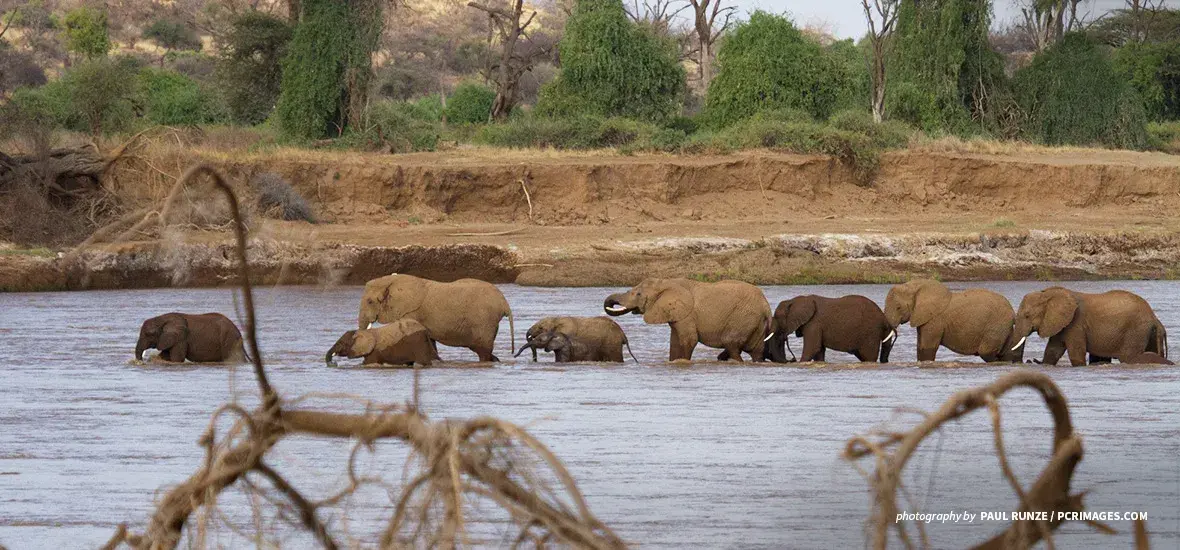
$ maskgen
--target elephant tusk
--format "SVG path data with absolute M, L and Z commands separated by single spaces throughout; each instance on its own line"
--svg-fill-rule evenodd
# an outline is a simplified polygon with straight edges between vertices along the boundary
M 373 322 L 369 322 L 367 326 L 366 325 L 366 330 L 372 329 L 374 323 Z
M 767 342 L 773 338 L 775 334 L 776 333 L 772 331 L 764 338 L 763 342 Z
M 623 312 L 627 311 L 627 308 L 617 304 L 616 305 L 612 305 L 605 308 L 607 311 L 616 312 Z
M 1020 339 L 1017 343 L 1017 344 L 1012 347 L 1010 351 L 1014 351 L 1021 347 L 1025 342 L 1027 338 L 1027 336 L 1025 336 Z
M 882 343 L 886 343 L 891 341 L 895 339 L 897 335 L 896 331 L 894 328 L 882 341 Z

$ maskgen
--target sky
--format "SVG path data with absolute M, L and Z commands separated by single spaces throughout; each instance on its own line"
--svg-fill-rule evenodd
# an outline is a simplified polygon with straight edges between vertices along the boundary
M 858 38 L 866 32 L 867 27 L 862 6 L 860 0 L 731 0 L 744 15 L 758 9 L 775 13 L 789 13 L 798 25 L 822 25 L 839 38 Z M 1020 16 L 1019 0 L 994 0 L 993 25 L 1006 23 L 1016 19 Z M 1125 5 L 1125 0 L 1084 0 L 1078 7 L 1079 14 L 1090 12 L 1094 18 L 1110 9 L 1119 8 Z M 1180 7 L 1180 0 L 1165 0 L 1165 5 L 1172 7 Z

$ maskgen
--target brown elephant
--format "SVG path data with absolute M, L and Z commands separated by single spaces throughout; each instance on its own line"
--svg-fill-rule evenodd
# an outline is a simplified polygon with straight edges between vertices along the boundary
M 1041 364 L 1055 365 L 1064 353 L 1068 353 L 1072 366 L 1086 365 L 1087 354 L 1098 361 L 1136 357 L 1148 351 L 1167 359 L 1166 330 L 1148 303 L 1142 298 L 1130 292 L 1117 290 L 1096 294 L 1076 292 L 1060 287 L 1054 287 L 1027 294 L 1022 301 L 1016 317 L 1014 334 L 1020 337 L 1019 343 L 1023 344 L 1033 330 L 1048 340 Z
M 1011 343 L 1014 338 L 1013 325 L 1015 315 L 1011 303 L 1003 296 L 987 289 L 969 289 L 954 293 L 938 281 L 922 279 L 894 286 L 888 293 L 884 312 L 887 322 L 894 331 L 900 325 L 908 321 L 918 332 L 917 357 L 919 361 L 934 361 L 939 346 L 944 346 L 958 354 L 978 356 L 988 362 L 1020 362 L 1023 355 L 1023 340 L 1013 347 Z
M 896 335 L 881 309 L 868 297 L 853 295 L 836 298 L 808 295 L 796 297 L 780 303 L 774 311 L 770 355 L 774 361 L 785 361 L 782 345 L 792 333 L 803 338 L 803 348 L 799 361 L 824 361 L 826 349 L 830 349 L 853 354 L 861 362 L 887 362 Z
M 697 344 L 725 349 L 720 358 L 741 361 L 741 352 L 746 351 L 756 362 L 764 359 L 764 337 L 769 331 L 771 313 L 769 305 L 761 290 L 748 283 L 730 280 L 711 283 L 699 282 L 682 278 L 663 279 L 647 278 L 629 291 L 610 295 L 604 300 L 604 311 L 614 317 L 628 313 L 642 314 L 647 324 L 669 324 L 671 331 L 669 360 L 690 360 Z
M 220 313 L 190 314 L 172 312 L 145 320 L 141 326 L 135 352 L 136 360 L 142 360 L 144 351 L 151 348 L 158 349 L 160 357 L 167 361 L 180 362 L 187 360 L 195 362 L 240 362 L 248 358 L 243 346 L 243 339 L 240 331 L 232 321 Z
M 624 346 L 634 359 L 627 337 L 619 325 L 608 317 L 545 317 L 535 323 L 526 334 L 527 340 L 516 353 L 517 357 L 527 349 L 532 349 L 533 361 L 537 361 L 537 349 L 551 350 L 546 347 L 550 340 L 557 334 L 563 334 L 589 349 L 589 357 L 578 361 L 624 362 L 623 350 Z
M 1158 364 L 1165 365 L 1175 365 L 1174 362 L 1154 352 L 1145 352 L 1135 356 L 1120 358 L 1120 362 L 1125 364 L 1138 365 Z
M 492 352 L 501 319 L 507 316 L 510 324 L 510 331 L 514 333 L 514 319 L 510 308 L 502 293 L 492 284 L 474 279 L 461 279 L 447 284 L 404 274 L 393 274 L 367 282 L 365 286 L 358 318 L 358 329 L 370 328 L 373 322 L 389 323 L 402 318 L 409 318 L 419 322 L 427 329 L 433 340 L 444 345 L 468 348 L 475 352 L 481 361 L 500 361 Z M 515 349 L 514 334 L 511 334 L 512 349 Z
M 426 328 L 420 323 L 411 319 L 403 318 L 373 329 L 346 331 L 326 353 L 325 362 L 330 366 L 335 366 L 332 360 L 333 356 L 343 356 L 351 358 L 364 357 L 363 364 L 411 365 L 415 363 L 429 367 L 433 361 L 439 359 L 437 352 Z
M 597 361 L 597 351 L 581 339 L 573 338 L 561 332 L 553 332 L 548 339 L 543 349 L 555 353 L 555 362 L 559 363 L 578 362 L 588 362 Z

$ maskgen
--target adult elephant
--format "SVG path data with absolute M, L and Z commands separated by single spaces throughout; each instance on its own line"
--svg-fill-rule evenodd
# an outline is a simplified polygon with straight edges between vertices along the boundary
M 825 361 L 825 350 L 830 349 L 853 354 L 860 362 L 887 362 L 896 335 L 881 309 L 869 298 L 857 295 L 830 298 L 813 295 L 796 297 L 780 303 L 774 311 L 770 355 L 774 361 L 785 361 L 785 355 L 781 347 L 792 334 L 803 338 L 803 347 L 800 361 Z
M 419 322 L 426 328 L 433 340 L 444 345 L 467 348 L 475 352 L 481 361 L 500 361 L 492 352 L 501 319 L 507 316 L 510 324 L 510 331 L 514 333 L 514 321 L 511 310 L 502 293 L 492 284 L 474 279 L 461 279 L 447 284 L 404 274 L 394 274 L 368 281 L 363 292 L 358 319 L 358 329 L 368 329 L 375 322 L 387 324 L 399 319 L 408 318 Z M 512 334 L 512 349 L 515 349 L 514 334 Z
M 1034 330 L 1048 341 L 1041 364 L 1055 365 L 1064 353 L 1068 353 L 1072 366 L 1086 365 L 1087 352 L 1092 358 L 1101 359 L 1117 358 L 1123 363 L 1148 351 L 1167 359 L 1166 330 L 1148 303 L 1142 298 L 1130 292 L 1117 290 L 1096 294 L 1076 292 L 1062 287 L 1054 287 L 1027 294 L 1022 300 L 1015 322 L 1015 334 L 1019 336 L 1021 346 Z
M 887 294 L 884 314 L 892 331 L 890 337 L 896 338 L 896 328 L 907 321 L 918 330 L 917 357 L 919 361 L 934 361 L 939 346 L 944 346 L 958 354 L 978 356 L 988 362 L 1020 362 L 1023 355 L 1023 340 L 1013 347 L 1013 325 L 1015 316 L 1010 302 L 1000 294 L 986 289 L 969 289 L 954 293 L 938 281 L 921 279 L 894 286 Z
M 563 334 L 573 341 L 586 347 L 590 358 L 586 361 L 615 362 L 624 362 L 623 351 L 624 346 L 630 352 L 628 339 L 619 325 L 613 320 L 607 317 L 554 317 L 542 318 L 529 328 L 526 334 L 527 340 L 516 353 L 517 357 L 527 349 L 532 349 L 533 361 L 537 361 L 537 349 L 544 349 L 557 334 Z
M 232 361 L 239 362 L 247 358 L 243 345 L 243 339 L 239 330 L 231 320 L 219 313 L 191 314 L 173 312 L 147 319 L 142 323 L 135 351 L 136 360 L 142 360 L 144 351 L 153 348 L 160 351 L 159 356 L 170 362 L 221 362 Z
M 690 359 L 697 344 L 725 349 L 720 358 L 741 361 L 741 352 L 747 352 L 756 362 L 764 359 L 764 336 L 768 333 L 771 314 L 770 307 L 761 290 L 750 284 L 738 281 L 725 281 L 707 283 L 681 278 L 662 279 L 647 278 L 629 291 L 610 295 L 604 300 L 604 309 L 608 315 L 617 316 L 629 313 L 642 314 L 647 324 L 668 324 L 671 329 L 669 360 Z

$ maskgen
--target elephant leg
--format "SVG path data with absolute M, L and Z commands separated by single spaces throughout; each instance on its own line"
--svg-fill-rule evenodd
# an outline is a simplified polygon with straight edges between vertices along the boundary
M 717 355 L 717 360 L 722 362 L 730 360 L 731 354 L 728 349 L 724 349 Z
M 814 361 L 822 361 L 824 349 L 818 337 L 810 337 L 804 336 L 804 346 L 799 360 L 803 362 Z
M 187 352 L 187 342 L 182 341 L 173 346 L 169 351 L 169 360 L 173 362 L 182 363 L 186 360 Z
M 682 359 L 687 360 L 691 360 L 693 352 L 698 342 L 698 336 L 694 326 L 682 326 L 682 323 L 672 323 L 671 330 L 669 360 L 674 361 Z
M 860 362 L 878 362 L 881 344 L 874 339 L 869 339 L 862 343 L 859 349 L 853 353 Z
M 499 360 L 492 352 L 492 347 L 490 346 L 485 347 L 481 346 L 474 346 L 468 349 L 470 349 L 478 355 L 480 362 L 499 362 Z
M 918 328 L 918 342 L 917 357 L 919 362 L 926 362 L 935 361 L 936 355 L 941 342 L 942 331 L 929 330 L 924 326 Z
M 728 354 L 729 357 L 728 360 L 739 362 L 743 362 L 742 353 L 742 349 L 737 345 L 728 345 L 723 353 Z
M 1050 339 L 1046 346 L 1041 364 L 1046 365 L 1056 365 L 1066 350 L 1066 346 L 1064 340 L 1058 337 L 1050 338 Z
M 1097 356 L 1093 354 L 1089 354 L 1089 359 L 1088 363 L 1092 365 L 1097 364 L 1107 364 L 1112 363 L 1112 358 L 1109 357 Z
M 826 348 L 821 347 L 815 355 L 814 360 L 818 362 L 826 362 Z

